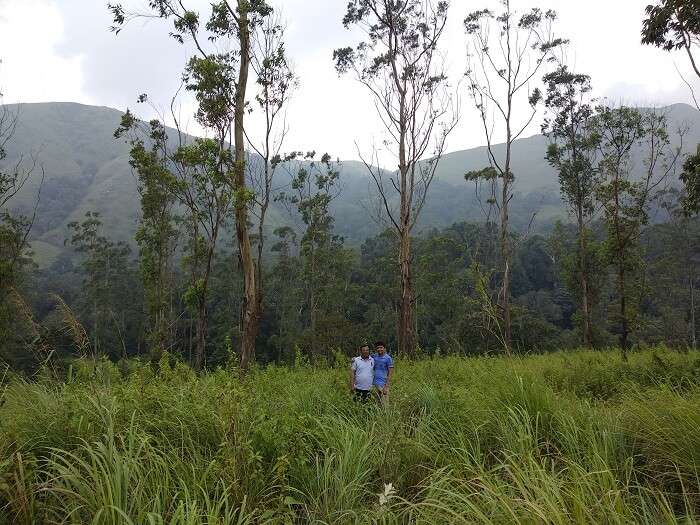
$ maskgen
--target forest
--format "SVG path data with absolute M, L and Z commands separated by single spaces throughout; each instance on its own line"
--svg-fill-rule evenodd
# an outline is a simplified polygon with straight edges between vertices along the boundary
M 107 5 L 116 41 L 148 20 L 167 26 L 171 45 L 194 49 L 180 77 L 180 91 L 195 100 L 194 120 L 205 133 L 191 136 L 175 110 L 161 119 L 142 120 L 140 110 L 162 103 L 144 94 L 114 122 L 111 140 L 125 147 L 137 191 L 138 223 L 128 238 L 96 207 L 57 230 L 63 244 L 47 259 L 39 237 L 62 221 L 60 210 L 80 189 L 53 182 L 39 151 L 16 151 L 22 107 L 0 104 L 0 523 L 695 523 L 700 512 L 700 443 L 696 434 L 700 396 L 700 356 L 697 352 L 696 287 L 700 270 L 700 144 L 692 117 L 683 122 L 667 107 L 636 106 L 599 96 L 592 77 L 575 67 L 575 42 L 558 33 L 556 12 L 540 7 L 520 11 L 504 0 L 468 6 L 444 0 L 350 0 L 336 31 L 347 31 L 349 45 L 332 51 L 334 70 L 373 100 L 382 145 L 397 161 L 392 169 L 382 166 L 379 149 L 357 150 L 368 200 L 344 196 L 348 168 L 331 152 L 289 150 L 286 111 L 302 78 L 287 51 L 284 19 L 267 0 L 215 0 L 201 12 L 178 0 L 149 0 L 146 7 L 129 2 Z M 687 60 L 697 78 L 682 78 L 691 94 L 699 79 L 700 8 L 695 0 L 657 0 L 643 12 L 638 45 L 655 47 Z M 464 105 L 470 105 L 485 145 L 481 166 L 457 166 L 471 211 L 451 225 L 433 221 L 454 195 L 440 181 Z M 344 379 L 359 346 L 384 340 L 397 369 L 389 407 L 359 406 L 350 401 Z M 559 196 L 524 194 L 517 149 L 535 124 L 543 140 L 535 155 L 553 172 Z M 459 83 L 450 78 L 442 56 L 447 18 L 459 17 L 469 56 Z M 542 202 L 562 213 L 537 222 Z

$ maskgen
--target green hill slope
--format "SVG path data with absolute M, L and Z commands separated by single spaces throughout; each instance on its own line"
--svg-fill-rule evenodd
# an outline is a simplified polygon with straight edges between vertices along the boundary
M 100 211 L 109 235 L 118 240 L 131 240 L 138 221 L 139 203 L 135 180 L 128 163 L 128 146 L 112 136 L 122 113 L 114 109 L 69 103 L 38 103 L 11 107 L 20 114 L 16 133 L 8 149 L 8 162 L 15 162 L 20 155 L 37 157 L 46 171 L 34 234 L 35 248 L 41 259 L 50 258 L 62 250 L 68 222 L 82 218 L 87 210 Z M 517 197 L 513 202 L 513 223 L 515 228 L 524 227 L 537 212 L 536 227 L 543 228 L 556 218 L 566 216 L 558 194 L 556 175 L 543 159 L 547 141 L 540 135 L 516 141 L 513 149 Z M 457 221 L 482 219 L 483 214 L 472 185 L 464 183 L 464 172 L 487 165 L 486 147 L 448 153 L 442 158 L 418 230 L 445 226 Z M 342 168 L 342 195 L 333 203 L 337 231 L 353 244 L 380 231 L 380 225 L 373 219 L 377 206 L 373 183 L 360 161 L 345 161 Z M 685 122 L 691 128 L 685 138 L 686 151 L 691 151 L 700 140 L 700 112 L 689 106 L 680 104 L 665 108 L 673 127 Z M 41 178 L 36 174 L 12 203 L 13 208 L 26 212 L 32 209 Z M 270 227 L 294 221 L 283 207 L 271 210 Z M 497 156 L 504 146 L 498 144 L 495 148 Z

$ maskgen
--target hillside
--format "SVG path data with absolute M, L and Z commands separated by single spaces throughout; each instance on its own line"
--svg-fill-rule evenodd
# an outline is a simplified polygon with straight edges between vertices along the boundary
M 110 235 L 116 239 L 130 240 L 137 225 L 139 205 L 135 179 L 128 164 L 128 145 L 113 138 L 114 129 L 118 126 L 121 112 L 110 108 L 89 106 L 72 103 L 23 104 L 19 109 L 19 121 L 15 135 L 8 150 L 8 163 L 21 154 L 38 156 L 46 171 L 35 230 L 34 246 L 41 259 L 50 258 L 63 249 L 67 223 L 82 218 L 87 210 L 100 211 Z M 536 227 L 545 228 L 554 218 L 565 216 L 558 193 L 556 176 L 543 158 L 546 145 L 544 137 L 538 135 L 516 141 L 513 151 L 518 198 L 513 201 L 513 222 L 515 228 L 522 227 L 537 212 Z M 486 147 L 448 153 L 441 161 L 418 229 L 442 227 L 461 220 L 478 220 L 484 216 L 474 194 L 474 186 L 465 183 L 463 176 L 465 172 L 485 166 L 487 162 Z M 356 161 L 344 161 L 341 175 L 342 194 L 334 203 L 337 231 L 352 243 L 357 243 L 379 231 L 380 227 L 371 217 L 376 206 L 372 183 L 363 165 Z M 688 122 L 690 130 L 685 139 L 685 149 L 689 151 L 700 141 L 700 113 L 690 106 L 680 104 L 665 108 L 672 123 Z M 26 212 L 32 208 L 40 177 L 34 177 L 15 200 L 12 206 Z M 270 226 L 292 221 L 284 208 L 271 210 Z

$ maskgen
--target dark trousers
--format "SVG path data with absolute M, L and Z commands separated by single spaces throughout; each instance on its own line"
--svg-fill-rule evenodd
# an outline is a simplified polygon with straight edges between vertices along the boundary
M 370 390 L 363 390 L 355 388 L 353 397 L 355 401 L 365 403 L 369 400 L 370 392 Z

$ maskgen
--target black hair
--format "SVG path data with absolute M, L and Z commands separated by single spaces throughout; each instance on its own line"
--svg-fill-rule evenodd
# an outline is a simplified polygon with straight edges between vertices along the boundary
M 382 341 L 376 341 L 374 345 L 376 349 L 376 347 L 382 346 L 386 348 L 386 346 L 384 342 Z
M 368 343 L 364 342 L 360 344 L 359 347 L 360 350 L 365 347 L 368 347 L 368 349 L 370 345 Z

